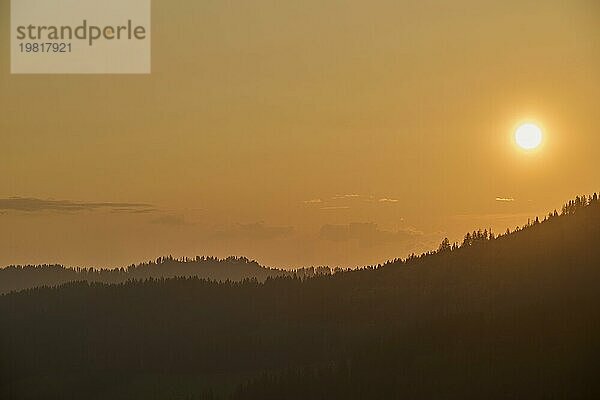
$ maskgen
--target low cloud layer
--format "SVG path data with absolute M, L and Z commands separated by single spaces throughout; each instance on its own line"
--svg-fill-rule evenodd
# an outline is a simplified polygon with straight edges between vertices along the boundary
M 290 235 L 294 232 L 294 228 L 290 226 L 271 226 L 267 225 L 262 222 L 255 222 L 257 223 L 241 224 L 236 224 L 235 226 L 215 232 L 212 236 L 213 239 L 224 239 L 226 240 L 237 239 L 266 240 L 286 237 Z
M 320 238 L 326 240 L 339 242 L 344 241 L 356 240 L 362 246 L 368 247 L 390 243 L 401 243 L 408 244 L 424 236 L 422 232 L 411 230 L 402 230 L 392 231 L 380 230 L 376 223 L 351 223 L 346 225 L 323 225 L 320 231 Z
M 17 197 L 10 197 L 8 198 L 0 198 L 0 211 L 7 212 L 11 211 L 24 212 L 69 212 L 92 211 L 102 209 L 118 212 L 137 213 L 149 212 L 153 210 L 153 205 L 142 203 L 90 202 L 79 202 L 68 200 L 53 200 L 33 198 Z
M 381 204 L 392 204 L 399 203 L 398 199 L 390 197 L 376 197 L 373 195 L 364 195 L 351 193 L 349 194 L 342 194 L 331 197 L 315 198 L 303 201 L 304 204 L 308 206 L 318 206 L 318 209 L 323 210 L 346 210 L 346 209 L 362 207 L 366 205 Z

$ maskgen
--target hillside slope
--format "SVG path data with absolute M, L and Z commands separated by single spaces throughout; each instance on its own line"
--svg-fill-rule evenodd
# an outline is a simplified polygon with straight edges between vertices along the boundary
M 256 281 L 217 283 L 191 278 L 126 283 L 117 285 L 74 283 L 55 288 L 41 288 L 0 296 L 0 397 L 9 399 L 60 398 L 118 399 L 123 398 L 348 399 L 416 399 L 599 398 L 595 376 L 600 346 L 600 206 L 597 202 L 573 212 L 495 239 L 470 242 L 459 248 L 388 264 L 382 268 L 349 272 L 303 280 L 286 277 Z

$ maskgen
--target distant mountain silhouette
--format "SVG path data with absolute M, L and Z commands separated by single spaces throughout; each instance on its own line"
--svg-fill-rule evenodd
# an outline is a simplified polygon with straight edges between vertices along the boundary
M 195 278 L 153 279 L 116 284 L 77 282 L 54 288 L 37 288 L 0 296 L 0 398 L 7 399 L 356 399 L 600 399 L 597 371 L 600 340 L 600 204 L 596 196 L 570 201 L 560 214 L 552 211 L 544 220 L 534 220 L 521 229 L 498 236 L 485 231 L 470 232 L 460 244 L 444 240 L 437 251 L 390 262 L 383 266 L 305 279 L 287 276 L 238 282 L 211 282 Z
M 329 274 L 333 272 L 327 267 L 303 268 L 292 271 L 264 267 L 244 257 L 230 257 L 223 259 L 211 257 L 202 257 L 178 259 L 169 256 L 159 258 L 155 261 L 116 269 L 70 268 L 61 265 L 11 266 L 0 269 L 0 294 L 31 288 L 45 286 L 55 286 L 70 282 L 78 281 L 104 283 L 121 283 L 131 280 L 159 279 L 179 277 L 197 277 L 203 279 L 218 281 L 241 281 L 247 279 L 256 279 L 261 282 L 269 277 L 290 276 L 310 277 L 319 274 Z

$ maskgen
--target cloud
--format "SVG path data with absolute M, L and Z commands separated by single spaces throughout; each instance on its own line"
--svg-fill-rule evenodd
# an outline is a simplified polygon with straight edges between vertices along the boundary
M 304 204 L 313 205 L 320 205 L 319 210 L 339 210 L 350 209 L 349 205 L 343 205 L 353 201 L 359 199 L 364 196 L 357 194 L 344 194 L 342 195 L 336 195 L 332 197 L 326 198 L 323 200 L 320 198 L 316 198 L 308 200 L 303 201 Z
M 336 195 L 330 199 L 332 199 L 333 200 L 350 199 L 354 199 L 359 198 L 362 196 L 359 194 L 346 194 L 342 195 Z
M 91 202 L 79 202 L 67 200 L 53 200 L 19 197 L 11 197 L 7 198 L 0 198 L 0 211 L 36 212 L 51 212 L 55 211 L 62 212 L 69 212 L 92 211 L 102 209 L 107 209 L 116 212 L 121 212 L 136 213 L 153 211 L 153 207 L 149 204 L 141 203 Z
M 322 203 L 322 200 L 318 198 L 317 199 L 313 199 L 307 200 L 304 201 L 305 204 L 317 204 Z
M 322 205 L 321 210 L 330 210 L 345 209 L 349 208 L 349 205 L 357 205 L 356 201 L 371 203 L 398 203 L 400 200 L 389 197 L 383 197 L 379 198 L 372 195 L 350 194 L 344 194 L 340 195 L 336 195 L 322 200 L 322 198 L 317 198 L 303 201 L 304 204 L 311 204 L 315 205 L 318 204 Z
M 339 242 L 355 240 L 362 246 L 368 247 L 382 244 L 398 242 L 414 242 L 423 237 L 423 233 L 415 230 L 400 230 L 392 231 L 380 230 L 376 223 L 351 223 L 346 225 L 331 225 L 329 224 L 322 226 L 319 235 L 321 239 L 326 240 Z
M 495 201 L 502 202 L 514 202 L 515 200 L 514 198 L 510 197 L 496 197 Z
M 233 227 L 215 232 L 212 236 L 212 238 L 221 240 L 226 239 L 244 239 L 265 240 L 282 238 L 290 235 L 294 232 L 294 228 L 290 226 L 270 226 L 263 223 L 265 222 L 255 222 L 257 223 L 241 224 L 237 224 Z

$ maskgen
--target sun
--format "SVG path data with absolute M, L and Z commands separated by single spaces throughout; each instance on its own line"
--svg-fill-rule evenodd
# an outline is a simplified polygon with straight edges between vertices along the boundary
M 518 146 L 526 150 L 531 150 L 535 149 L 539 147 L 542 141 L 543 136 L 542 131 L 538 126 L 532 123 L 526 123 L 521 125 L 516 129 L 515 134 L 515 140 Z

